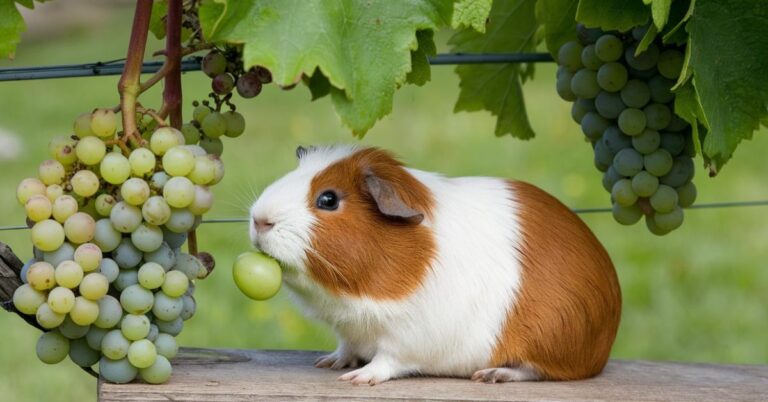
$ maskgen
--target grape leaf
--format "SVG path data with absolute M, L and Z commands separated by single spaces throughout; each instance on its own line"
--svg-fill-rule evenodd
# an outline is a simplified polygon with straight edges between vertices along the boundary
M 544 38 L 548 50 L 553 57 L 557 57 L 557 52 L 562 45 L 567 42 L 576 40 L 576 22 L 575 17 L 578 4 L 578 0 L 537 0 L 535 12 L 537 19 L 542 26 L 544 31 Z
M 168 0 L 157 0 L 153 2 L 150 19 L 150 31 L 154 34 L 157 39 L 163 39 L 166 34 L 166 17 L 168 10 Z
M 690 124 L 692 128 L 695 147 L 698 154 L 702 154 L 701 142 L 699 140 L 700 136 L 699 127 L 706 129 L 708 125 L 704 114 L 695 88 L 692 82 L 688 81 L 687 83 L 679 87 L 675 92 L 674 109 L 675 113 Z
M 313 74 L 309 77 L 305 76 L 304 80 L 306 84 L 310 90 L 311 96 L 312 101 L 319 99 L 326 96 L 330 93 L 331 85 L 327 78 L 322 73 L 319 69 L 316 69 Z
M 516 64 L 480 64 L 457 66 L 456 71 L 460 78 L 460 94 L 455 106 L 455 111 L 467 111 L 488 110 L 494 115 L 498 116 L 495 132 L 497 136 L 508 134 L 524 139 L 532 138 L 534 134 L 527 117 L 520 80 L 520 66 Z M 490 21 L 485 35 L 469 30 L 465 30 L 454 35 L 449 41 L 454 52 L 480 53 L 526 52 L 535 50 L 535 41 L 534 37 L 538 27 L 535 17 L 535 0 L 510 0 L 494 2 L 490 15 Z
M 484 33 L 486 28 L 486 22 L 494 0 L 457 0 L 454 5 L 454 9 L 452 23 L 452 28 L 457 29 L 467 27 L 471 27 L 479 32 Z
M 658 30 L 661 31 L 667 23 L 669 17 L 672 0 L 652 0 L 651 7 L 651 12 L 653 21 Z
M 16 47 L 21 39 L 21 33 L 26 30 L 26 25 L 13 0 L 0 0 L 0 58 L 14 58 Z
M 416 31 L 431 30 L 450 25 L 454 2 L 450 0 L 401 0 L 394 6 L 389 2 L 333 1 L 312 0 L 302 1 L 268 0 L 259 1 L 207 0 L 202 3 L 199 10 L 200 23 L 207 40 L 244 44 L 243 57 L 245 66 L 262 65 L 269 69 L 277 85 L 290 85 L 303 75 L 311 75 L 319 67 L 332 86 L 331 98 L 343 123 L 351 128 L 354 134 L 361 136 L 380 118 L 391 112 L 394 90 L 406 81 L 407 74 L 411 69 L 411 52 L 418 47 Z
M 687 27 L 690 34 L 691 53 L 689 65 L 693 72 L 693 81 L 710 130 L 703 144 L 704 154 L 711 158 L 715 170 L 719 170 L 730 158 L 741 140 L 750 138 L 768 112 L 768 39 L 768 8 L 760 2 L 733 0 L 698 0 Z
M 686 43 L 688 39 L 688 34 L 684 28 L 691 16 L 695 7 L 695 0 L 680 0 L 673 2 L 671 7 L 667 27 L 662 34 L 663 35 L 662 39 L 664 43 L 676 43 L 674 44 L 682 45 Z
M 431 70 L 428 57 L 436 55 L 436 47 L 434 41 L 434 32 L 430 30 L 422 30 L 417 32 L 418 48 L 411 52 L 411 64 L 412 68 L 405 78 L 407 82 L 418 86 L 422 86 L 431 80 Z
M 640 0 L 580 0 L 576 14 L 576 20 L 582 23 L 589 28 L 599 27 L 605 30 L 613 30 L 626 31 L 636 26 L 641 25 L 647 22 L 650 16 L 650 9 Z

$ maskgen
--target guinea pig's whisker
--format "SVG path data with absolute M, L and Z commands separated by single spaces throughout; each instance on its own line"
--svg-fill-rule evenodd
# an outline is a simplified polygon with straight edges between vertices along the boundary
M 350 284 L 348 280 L 347 280 L 341 272 L 340 269 L 329 261 L 318 252 L 311 247 L 307 249 L 310 253 L 330 268 L 330 272 L 336 277 L 343 281 L 349 288 Z

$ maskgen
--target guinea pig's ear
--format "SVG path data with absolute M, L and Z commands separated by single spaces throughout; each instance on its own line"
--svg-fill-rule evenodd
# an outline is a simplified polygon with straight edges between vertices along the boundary
M 376 203 L 379 211 L 385 216 L 413 224 L 420 224 L 424 218 L 424 214 L 417 211 L 408 206 L 397 193 L 392 183 L 375 175 L 371 172 L 367 172 L 365 176 L 365 186 L 368 192 Z

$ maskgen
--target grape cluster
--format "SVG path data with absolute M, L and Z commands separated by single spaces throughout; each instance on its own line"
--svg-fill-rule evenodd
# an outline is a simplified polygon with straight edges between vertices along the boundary
M 588 29 L 578 26 L 579 41 L 565 43 L 558 51 L 557 92 L 563 100 L 574 102 L 570 113 L 594 148 L 594 164 L 603 174 L 602 186 L 611 194 L 614 220 L 625 225 L 633 225 L 644 216 L 648 230 L 657 235 L 664 235 L 679 227 L 683 221 L 683 209 L 692 205 L 696 197 L 696 188 L 692 181 L 694 174 L 693 158 L 695 154 L 690 125 L 674 113 L 674 94 L 671 89 L 680 74 L 685 50 L 673 45 L 666 45 L 657 39 L 641 52 L 636 51 L 648 27 L 637 27 L 630 32 L 604 32 L 598 29 Z
M 180 251 L 189 233 L 201 222 L 201 216 L 212 207 L 213 196 L 209 187 L 222 179 L 225 170 L 219 158 L 199 145 L 188 144 L 181 131 L 162 125 L 146 134 L 148 139 L 118 146 L 117 119 L 112 109 L 99 109 L 77 117 L 73 136 L 52 139 L 49 149 L 52 158 L 40 164 L 37 178 L 25 178 L 17 187 L 17 199 L 24 206 L 34 248 L 34 258 L 24 265 L 21 276 L 25 283 L 14 292 L 13 302 L 18 312 L 35 316 L 37 323 L 46 330 L 37 342 L 37 356 L 45 363 L 56 364 L 67 356 L 82 368 L 97 365 L 101 376 L 108 381 L 119 383 L 128 382 L 139 376 L 148 383 L 163 383 L 171 374 L 170 360 L 176 355 L 178 348 L 175 338 L 195 312 L 194 280 L 207 276 L 210 270 L 195 256 Z

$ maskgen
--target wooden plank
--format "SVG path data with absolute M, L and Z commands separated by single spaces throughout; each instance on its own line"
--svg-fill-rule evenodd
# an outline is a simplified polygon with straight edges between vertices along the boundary
M 391 381 L 375 386 L 356 386 L 336 380 L 341 372 L 314 368 L 313 363 L 319 352 L 199 349 L 184 349 L 174 361 L 174 375 L 168 383 L 157 386 L 138 383 L 122 385 L 109 384 L 99 381 L 98 392 L 100 401 L 254 401 L 335 400 L 355 401 L 414 400 L 516 401 L 732 401 L 768 401 L 768 366 L 724 365 L 612 360 L 600 376 L 588 380 L 568 382 L 542 382 L 491 384 L 479 384 L 463 379 L 429 378 L 410 378 Z
M 0 243 L 0 302 L 6 302 L 12 299 L 13 292 L 22 283 L 19 277 L 23 264 L 13 252 L 9 246 L 1 242 Z

